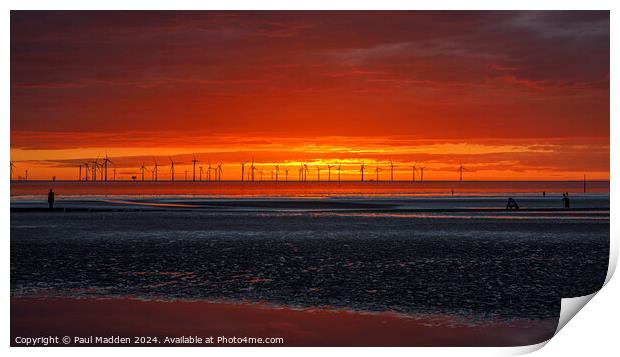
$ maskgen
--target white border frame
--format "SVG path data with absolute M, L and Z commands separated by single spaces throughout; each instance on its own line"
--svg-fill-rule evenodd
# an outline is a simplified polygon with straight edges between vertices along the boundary
M 4 143 L 10 142 L 10 10 L 61 10 L 65 9 L 98 10 L 108 9 L 129 10 L 142 9 L 181 10 L 246 10 L 250 9 L 273 10 L 340 10 L 344 9 L 375 10 L 537 10 L 562 9 L 585 10 L 611 10 L 611 94 L 610 152 L 618 153 L 618 89 L 620 85 L 616 70 L 618 66 L 618 30 L 617 1 L 585 1 L 565 0 L 561 2 L 538 0 L 507 1 L 473 0 L 445 0 L 440 3 L 431 1 L 384 0 L 378 1 L 360 0 L 356 1 L 336 0 L 295 1 L 289 0 L 241 0 L 219 1 L 177 0 L 173 1 L 153 0 L 146 2 L 127 0 L 90 1 L 64 0 L 49 1 L 41 0 L 10 0 L 3 3 L 5 8 L 2 13 L 1 50 L 3 94 L 1 100 L 5 119 L 0 122 Z M 620 287 L 618 281 L 611 281 L 601 291 L 568 325 L 541 350 L 542 355 L 581 355 L 593 353 L 607 355 L 617 347 L 616 319 L 619 315 Z M 214 353 L 224 356 L 252 353 L 261 356 L 287 356 L 292 353 L 303 356 L 312 356 L 318 353 L 339 354 L 352 354 L 367 356 L 383 353 L 406 356 L 413 354 L 432 355 L 509 355 L 526 353 L 541 348 L 544 344 L 519 348 L 358 348 L 323 348 L 319 349 L 299 348 L 258 348 L 218 347 L 205 350 L 201 348 L 175 348 L 140 350 L 121 348 L 110 350 L 103 348 L 88 348 L 87 353 L 96 356 L 106 356 L 111 352 L 124 354 L 147 353 L 157 356 L 166 356 L 173 353 L 201 356 Z M 2 255 L 6 264 L 0 273 L 2 285 L 6 289 L 2 299 L 2 312 L 3 322 L 0 335 L 5 349 L 13 355 L 41 354 L 80 356 L 84 354 L 83 348 L 9 348 L 10 324 L 10 284 L 9 277 L 10 251 L 10 203 L 8 199 L 2 203 Z M 619 187 L 613 179 L 610 185 L 611 209 L 611 249 L 609 280 L 617 263 L 618 247 L 617 241 L 618 195 Z M 618 177 L 620 158 L 611 154 L 610 177 Z M 3 180 L 0 189 L 7 199 L 10 195 L 10 185 L 8 180 Z M 10 160 L 10 146 L 5 144 L 1 151 L 5 162 Z M 8 165 L 2 164 L 0 168 L 0 177 L 9 177 Z

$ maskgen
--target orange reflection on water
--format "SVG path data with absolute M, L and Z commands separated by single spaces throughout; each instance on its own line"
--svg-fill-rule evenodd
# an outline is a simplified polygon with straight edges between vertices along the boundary
M 540 195 L 544 190 L 548 195 L 566 192 L 576 194 L 583 193 L 583 181 L 464 181 L 390 182 L 274 182 L 269 181 L 257 182 L 187 182 L 183 181 L 171 182 L 97 182 L 30 181 L 26 182 L 12 182 L 11 187 L 11 196 L 33 196 L 46 195 L 49 189 L 53 188 L 58 197 L 67 196 L 220 196 L 243 197 L 314 197 L 339 196 L 451 196 L 454 189 L 454 195 L 488 195 L 512 193 L 517 194 L 533 194 Z M 609 181 L 587 181 L 587 193 L 609 193 Z

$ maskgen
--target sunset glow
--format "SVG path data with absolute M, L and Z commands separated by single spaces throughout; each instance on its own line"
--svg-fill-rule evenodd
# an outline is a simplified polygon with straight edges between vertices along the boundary
M 28 172 L 28 179 L 78 179 L 79 165 L 109 155 L 118 179 L 127 180 L 139 174 L 142 163 L 151 171 L 157 161 L 159 180 L 170 180 L 170 158 L 177 163 L 175 177 L 183 180 L 185 171 L 192 172 L 191 160 L 195 154 L 200 166 L 223 164 L 222 180 L 240 180 L 242 163 L 253 160 L 268 180 L 278 164 L 281 176 L 289 169 L 289 180 L 297 180 L 300 165 L 309 165 L 308 181 L 317 179 L 317 165 L 326 180 L 329 165 L 342 165 L 342 180 L 359 180 L 361 163 L 366 163 L 369 177 L 374 178 L 377 165 L 381 181 L 388 179 L 392 161 L 395 180 L 412 180 L 412 166 L 425 167 L 426 180 L 458 180 L 457 168 L 462 164 L 469 180 L 550 180 L 609 179 L 609 12 L 286 12 L 71 12 L 11 12 L 11 159 L 15 167 L 14 180 Z

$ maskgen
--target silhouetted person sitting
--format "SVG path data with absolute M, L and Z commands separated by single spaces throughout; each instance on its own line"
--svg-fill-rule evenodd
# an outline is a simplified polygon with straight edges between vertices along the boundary
M 562 200 L 564 204 L 564 208 L 570 208 L 570 200 L 568 196 L 568 193 L 564 193 L 563 196 Z
M 508 200 L 507 204 L 506 209 L 519 209 L 519 207 L 516 201 L 511 196 Z
M 48 199 L 49 209 L 53 209 L 54 199 L 55 194 L 54 193 L 52 189 L 50 189 L 48 195 Z

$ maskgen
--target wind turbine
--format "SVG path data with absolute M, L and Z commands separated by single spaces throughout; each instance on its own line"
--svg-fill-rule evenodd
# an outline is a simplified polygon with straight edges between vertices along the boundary
M 321 168 L 317 165 L 315 165 L 317 170 L 317 181 L 321 182 L 320 181 L 320 174 Z
M 15 163 L 14 165 L 13 161 L 11 161 L 11 181 L 13 181 L 13 169 L 16 168 Z
M 142 164 L 140 168 L 141 172 L 141 181 L 144 181 L 144 177 L 145 171 L 146 169 L 145 164 L 143 161 Z
M 193 170 L 192 181 L 195 182 L 196 177 L 195 172 L 196 174 L 196 163 L 199 163 L 200 161 L 196 159 L 196 157 L 194 153 L 192 162 L 193 164 Z
M 379 172 L 381 169 L 377 163 L 375 170 L 376 176 L 376 182 L 379 182 Z
M 260 181 L 263 181 L 263 170 L 261 169 L 262 170 L 258 170 L 258 171 L 260 175 Z
M 116 181 L 116 168 L 113 168 L 113 181 Z
M 287 183 L 288 179 L 288 174 L 289 170 L 287 169 L 285 169 L 285 180 Z
M 419 168 L 420 172 L 420 182 L 423 182 L 424 180 L 424 169 L 427 167 L 423 166 Z
M 276 164 L 275 167 L 275 173 L 276 183 L 279 179 L 279 174 L 280 170 L 279 169 L 279 164 Z
M 211 164 L 209 159 L 208 163 L 207 178 L 207 179 L 210 183 L 211 179 L 211 173 L 212 169 Z
M 394 181 L 394 174 L 393 176 L 394 170 L 394 166 L 392 160 L 390 160 L 390 180 L 393 181 Z
M 153 158 L 154 160 L 154 166 L 153 170 L 154 174 L 154 181 L 158 182 L 158 166 L 159 166 L 155 158 Z
M 89 171 L 89 162 L 87 161 L 82 165 L 84 165 L 85 171 L 85 181 L 88 181 L 89 177 L 88 175 Z
M 79 170 L 78 181 L 81 181 L 82 177 L 82 164 L 79 164 Z M 11 181 L 12 179 L 12 174 L 13 164 L 11 163 L 12 167 L 11 165 Z
M 331 182 L 331 168 L 335 166 L 333 165 L 329 165 L 329 164 L 327 165 L 328 169 L 328 181 Z
M 170 163 L 171 169 L 170 167 L 171 177 L 171 181 L 174 182 L 175 180 L 175 174 L 174 165 L 177 164 L 178 164 L 178 162 L 174 162 L 172 158 L 170 157 L 169 156 L 170 161 L 171 165 Z
M 303 181 L 307 181 L 307 175 L 309 171 L 307 163 L 304 163 L 303 166 Z
M 216 171 L 217 169 L 217 181 L 221 181 L 222 167 L 222 163 L 219 163 L 217 166 Z
M 97 159 L 93 161 L 91 161 L 92 165 L 91 173 L 91 177 L 92 181 L 97 181 L 97 175 L 98 160 L 98 156 Z
M 458 173 L 459 171 L 459 180 L 462 181 L 463 181 L 463 172 L 468 170 L 462 165 L 462 162 L 457 170 Z
M 251 168 L 251 181 L 253 182 L 255 178 L 254 175 L 254 173 L 256 169 L 254 163 L 254 157 L 252 157 Z
M 108 177 L 107 178 L 108 163 L 112 164 L 112 162 L 108 157 L 107 153 L 106 151 L 106 155 L 104 159 L 103 160 L 103 169 L 105 174 L 104 181 L 107 181 Z
M 362 162 L 360 167 L 361 177 L 361 182 L 364 182 L 364 176 L 365 164 L 366 163 Z
M 202 181 L 203 167 L 201 164 L 199 167 L 199 181 Z
M 415 181 L 415 175 L 418 170 L 415 164 L 413 165 L 412 166 L 412 181 L 416 182 Z
M 245 162 L 242 161 L 241 164 L 241 182 L 244 182 L 245 166 Z
M 98 164 L 99 167 L 100 181 L 103 181 L 104 179 L 104 169 L 103 171 L 104 165 L 102 163 Z

